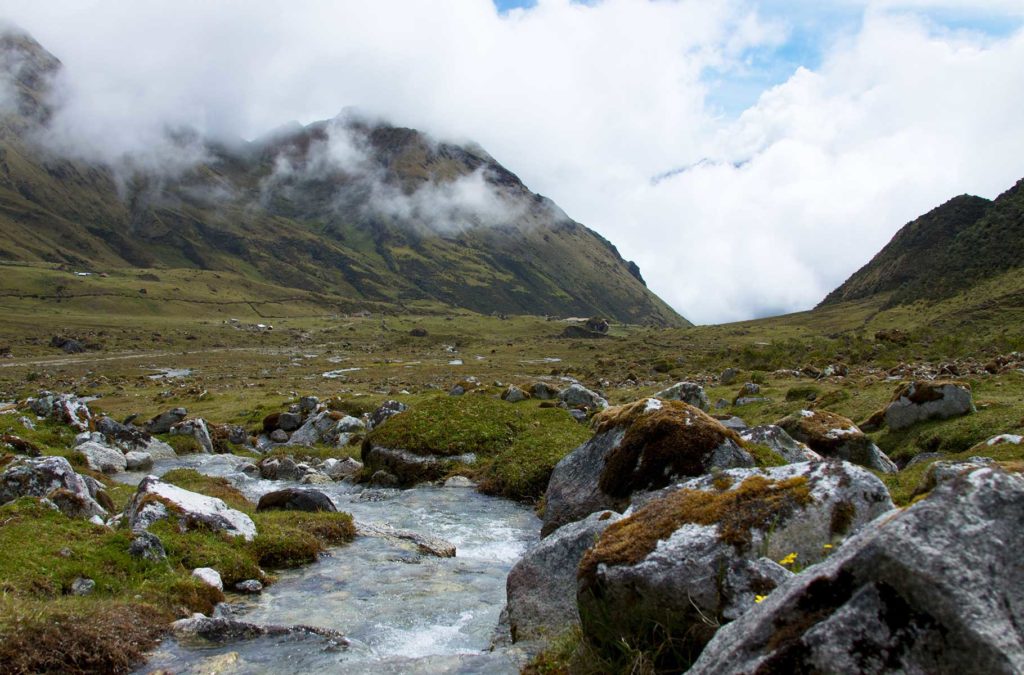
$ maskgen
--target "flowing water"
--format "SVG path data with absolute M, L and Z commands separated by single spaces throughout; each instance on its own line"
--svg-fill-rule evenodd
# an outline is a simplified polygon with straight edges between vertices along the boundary
M 259 624 L 288 625 L 302 624 L 339 630 L 353 642 L 347 650 L 330 649 L 320 637 L 265 638 L 222 645 L 184 644 L 168 638 L 139 673 L 162 669 L 174 672 L 296 673 L 305 672 L 330 673 L 485 673 L 519 672 L 514 658 L 504 651 L 488 652 L 505 598 L 505 579 L 510 568 L 528 546 L 537 540 L 541 523 L 529 509 L 509 501 L 487 497 L 469 489 L 421 487 L 405 491 L 366 489 L 345 482 L 312 486 L 328 494 L 340 510 L 350 512 L 357 522 L 392 525 L 449 541 L 457 546 L 457 557 L 444 559 L 426 556 L 381 539 L 360 536 L 350 545 L 336 548 L 312 565 L 278 573 L 278 581 L 258 596 L 236 596 L 220 611 L 236 619 Z M 195 455 L 157 463 L 152 473 L 159 474 L 181 466 L 228 478 L 251 499 L 293 483 L 250 479 L 235 470 L 242 459 L 227 455 Z M 122 481 L 136 483 L 144 474 L 121 474 Z

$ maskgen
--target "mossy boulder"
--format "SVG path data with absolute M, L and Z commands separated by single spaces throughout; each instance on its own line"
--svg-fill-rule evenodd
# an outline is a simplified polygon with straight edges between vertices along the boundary
M 891 430 L 900 430 L 931 419 L 945 419 L 961 416 L 975 412 L 971 386 L 967 383 L 952 381 L 915 381 L 900 386 L 894 394 L 890 403 L 885 407 L 884 418 L 885 423 Z
M 109 497 L 101 496 L 98 485 L 93 479 L 77 474 L 66 458 L 53 456 L 34 458 L 19 458 L 5 464 L 0 475 L 0 505 L 13 501 L 21 497 L 32 497 L 49 498 L 63 512 L 70 517 L 90 518 L 94 516 L 106 517 L 108 513 L 96 497 L 109 501 Z
M 152 476 L 148 476 L 141 481 L 135 494 L 125 508 L 124 514 L 130 529 L 134 531 L 143 531 L 159 520 L 174 519 L 182 530 L 201 529 L 220 531 L 232 536 L 240 536 L 250 542 L 257 534 L 256 527 L 251 518 L 241 511 L 228 507 L 223 500 L 187 490 Z
M 655 394 L 655 398 L 666 400 L 675 400 L 684 402 L 706 412 L 710 411 L 710 401 L 702 386 L 696 383 L 683 381 L 685 382 L 679 382 Z
M 886 473 L 894 473 L 898 471 L 897 466 L 863 432 L 852 420 L 837 414 L 825 411 L 801 410 L 777 422 L 777 426 L 781 427 L 794 439 L 807 445 L 813 450 L 824 457 L 844 460 Z
M 546 494 L 546 504 L 542 534 L 546 535 L 561 526 L 603 509 L 623 510 L 628 506 L 634 493 L 662 488 L 678 480 L 703 475 L 717 468 L 748 467 L 756 465 L 754 457 L 744 449 L 744 443 L 736 433 L 699 409 L 682 402 L 648 398 L 627 405 L 607 409 L 593 418 L 595 436 L 560 461 L 553 471 Z
M 720 625 L 735 620 L 792 575 L 795 568 L 821 561 L 850 534 L 893 507 L 885 486 L 872 473 L 846 462 L 818 462 L 763 469 L 734 469 L 707 476 L 643 497 L 623 519 L 609 526 L 584 556 L 578 571 L 578 606 L 585 638 L 600 651 L 613 652 L 621 643 L 649 653 L 658 671 L 685 671 Z

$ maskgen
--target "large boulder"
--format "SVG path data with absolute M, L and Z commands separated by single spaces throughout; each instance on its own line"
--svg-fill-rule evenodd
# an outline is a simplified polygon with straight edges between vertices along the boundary
M 600 511 L 582 520 L 563 526 L 527 550 L 509 573 L 506 584 L 507 594 L 507 612 L 512 641 L 516 642 L 551 637 L 564 631 L 568 627 L 579 623 L 576 598 L 577 588 L 576 571 L 585 552 L 592 547 L 600 535 L 607 527 L 622 517 L 613 511 Z
M 249 516 L 228 506 L 220 499 L 189 491 L 161 480 L 155 476 L 148 476 L 140 482 L 136 493 L 125 508 L 124 514 L 131 531 L 144 531 L 156 521 L 167 518 L 175 518 L 182 529 L 201 528 L 222 531 L 231 536 L 240 536 L 251 541 L 257 533 L 255 524 Z
M 608 407 L 608 402 L 597 393 L 584 387 L 578 383 L 574 383 L 563 389 L 558 394 L 558 399 L 570 407 L 580 407 L 592 410 L 602 410 Z
M 685 402 L 706 412 L 710 411 L 710 401 L 702 386 L 691 382 L 680 382 L 654 395 L 656 398 L 664 400 L 677 400 Z
M 106 517 L 108 512 L 96 499 L 100 492 L 99 487 L 91 485 L 84 477 L 76 473 L 66 458 L 50 456 L 35 458 L 19 458 L 8 464 L 0 475 L 0 505 L 25 496 L 47 498 L 54 502 L 66 515 L 88 519 L 95 516 Z
M 1024 549 L 1024 479 L 984 467 L 940 486 L 928 497 L 901 511 L 877 520 L 837 550 L 828 560 L 797 575 L 736 621 L 720 630 L 690 671 L 699 675 L 766 672 L 973 673 L 1006 674 L 1024 672 L 1024 571 L 1019 552 Z
M 326 494 L 318 490 L 306 488 L 287 488 L 264 494 L 258 501 L 256 512 L 271 510 L 285 510 L 311 512 L 336 512 L 337 508 Z
M 818 462 L 763 469 L 734 469 L 699 478 L 646 497 L 644 504 L 607 529 L 579 565 L 578 605 L 585 637 L 593 644 L 609 649 L 623 642 L 642 649 L 655 649 L 662 643 L 673 645 L 660 656 L 658 667 L 681 671 L 712 636 L 718 625 L 735 620 L 793 574 L 785 565 L 811 565 L 824 559 L 844 538 L 894 506 L 881 480 L 862 468 L 843 462 Z
M 774 425 L 761 425 L 755 427 L 742 429 L 738 431 L 742 439 L 749 443 L 764 446 L 773 451 L 779 458 L 788 463 L 794 463 L 806 461 L 820 461 L 824 458 L 812 450 L 804 443 L 795 440 L 781 427 Z
M 685 403 L 648 398 L 623 406 L 609 408 L 595 417 L 595 436 L 565 457 L 555 466 L 548 484 L 542 536 L 564 525 L 603 509 L 622 510 L 628 506 L 634 492 L 658 489 L 682 479 L 703 475 L 716 468 L 751 467 L 756 461 L 743 447 L 743 442 L 736 433 L 702 411 Z
M 92 421 L 92 415 L 85 400 L 79 397 L 68 394 L 56 394 L 44 391 L 36 397 L 27 400 L 29 407 L 39 416 L 53 418 L 62 423 L 70 426 L 79 431 L 85 431 L 89 429 Z
M 121 450 L 93 441 L 88 441 L 79 445 L 75 449 L 84 456 L 88 467 L 93 470 L 108 474 L 113 474 L 126 471 L 127 461 L 125 455 Z
M 891 430 L 900 430 L 929 419 L 945 419 L 964 415 L 975 412 L 971 387 L 966 383 L 950 381 L 915 381 L 900 387 L 895 393 L 891 402 L 885 407 L 884 420 Z
M 801 410 L 777 422 L 777 426 L 782 427 L 792 438 L 805 444 L 823 457 L 841 459 L 886 473 L 895 473 L 899 468 L 862 432 L 852 420 L 831 412 L 820 411 Z

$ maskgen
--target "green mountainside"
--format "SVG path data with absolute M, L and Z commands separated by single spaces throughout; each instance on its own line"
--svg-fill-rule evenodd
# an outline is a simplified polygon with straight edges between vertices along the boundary
M 904 226 L 874 258 L 825 298 L 819 307 L 886 294 L 885 308 L 914 303 L 919 300 L 934 301 L 950 298 L 965 290 L 1020 266 L 1024 260 L 1024 179 L 993 201 L 969 195 L 960 195 Z
M 96 272 L 125 268 L 168 269 L 186 268 L 238 274 L 258 283 L 400 308 L 409 303 L 435 302 L 485 313 L 605 316 L 623 322 L 670 326 L 689 324 L 647 288 L 635 264 L 624 260 L 609 241 L 566 216 L 553 202 L 533 192 L 479 147 L 438 142 L 419 132 L 347 115 L 303 127 L 295 124 L 256 141 L 214 142 L 180 130 L 169 134 L 171 158 L 161 168 L 81 159 L 83 153 L 57 153 L 39 141 L 57 110 L 49 104 L 49 86 L 61 63 L 27 35 L 8 32 L 0 38 L 0 71 L 13 95 L 0 110 L 0 261 L 55 264 Z M 175 170 L 174 154 L 199 158 Z

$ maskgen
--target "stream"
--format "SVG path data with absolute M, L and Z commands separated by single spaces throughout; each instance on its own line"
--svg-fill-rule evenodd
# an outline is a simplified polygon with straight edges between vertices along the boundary
M 488 653 L 505 599 L 505 579 L 514 562 L 539 536 L 540 522 L 528 507 L 463 488 L 420 487 L 407 490 L 365 489 L 347 482 L 310 486 L 329 495 L 339 510 L 351 513 L 358 523 L 385 524 L 444 539 L 457 546 L 456 558 L 432 558 L 379 538 L 359 536 L 351 544 L 332 549 L 315 564 L 275 573 L 279 580 L 254 597 L 228 594 L 228 601 L 217 608 L 220 615 L 258 624 L 317 626 L 343 632 L 352 644 L 346 649 L 329 648 L 319 637 L 267 637 L 221 645 L 184 643 L 167 638 L 137 673 L 164 670 L 175 673 L 343 673 L 518 673 L 520 664 L 515 655 L 500 649 Z M 149 473 L 159 475 L 178 467 L 193 468 L 205 474 L 226 477 L 254 502 L 267 492 L 298 483 L 252 479 L 235 470 L 245 459 L 229 455 L 193 455 L 158 462 Z M 135 485 L 146 473 L 123 473 L 115 479 Z

